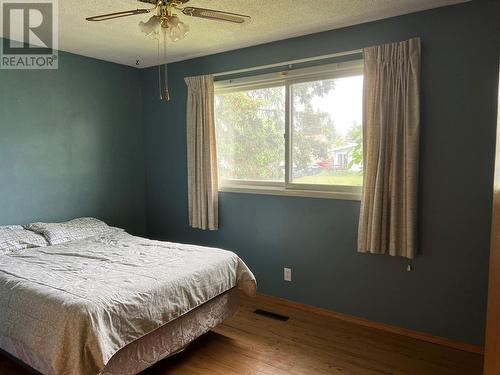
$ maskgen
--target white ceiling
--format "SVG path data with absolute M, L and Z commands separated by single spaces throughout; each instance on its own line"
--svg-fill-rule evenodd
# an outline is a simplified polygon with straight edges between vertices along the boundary
M 464 2 L 468 0 L 294 0 L 192 0 L 186 5 L 209 8 L 250 15 L 253 19 L 248 23 L 239 25 L 193 18 L 182 15 L 183 21 L 189 24 L 191 31 L 185 39 L 169 45 L 169 62 L 182 60 L 268 42 L 347 26 L 432 8 Z M 124 10 L 148 7 L 148 5 L 134 0 L 61 0 L 59 4 L 59 49 L 78 54 L 127 65 L 134 66 L 138 58 L 143 68 L 157 64 L 157 43 L 139 32 L 138 23 L 149 19 L 150 15 L 141 15 L 101 22 L 86 22 L 85 17 Z

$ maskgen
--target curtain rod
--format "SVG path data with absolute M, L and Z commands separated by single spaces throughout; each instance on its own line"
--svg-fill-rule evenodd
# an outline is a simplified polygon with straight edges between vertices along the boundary
M 271 64 L 248 68 L 246 68 L 235 70 L 217 73 L 213 74 L 214 78 L 215 77 L 230 75 L 242 73 L 273 68 L 288 65 L 299 64 L 313 61 L 322 60 L 338 57 L 350 55 L 359 54 L 363 52 L 364 51 L 361 49 L 354 50 L 324 55 L 313 57 L 294 60 L 286 61 L 278 63 Z

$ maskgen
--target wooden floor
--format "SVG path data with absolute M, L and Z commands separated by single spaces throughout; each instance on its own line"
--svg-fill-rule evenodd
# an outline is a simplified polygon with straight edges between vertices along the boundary
M 214 330 L 198 339 L 183 352 L 159 363 L 140 375 L 196 374 L 261 375 L 303 374 L 308 375 L 323 374 L 362 375 L 366 374 L 473 375 L 482 373 L 482 356 L 408 338 L 318 315 L 260 300 L 251 299 L 242 297 L 242 305 L 240 311 L 236 316 Z M 31 374 L 11 360 L 5 357 L 0 357 L 0 375 L 26 375 Z M 257 307 L 289 316 L 290 320 L 286 322 L 278 321 L 252 314 Z

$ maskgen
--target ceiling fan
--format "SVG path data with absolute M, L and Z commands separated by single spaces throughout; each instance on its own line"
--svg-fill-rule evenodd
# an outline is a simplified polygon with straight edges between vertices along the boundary
M 154 13 L 152 17 L 146 22 L 139 22 L 139 28 L 145 34 L 158 40 L 159 77 L 160 81 L 160 98 L 165 101 L 169 101 L 170 97 L 167 84 L 166 65 L 160 65 L 160 41 L 163 47 L 163 58 L 166 59 L 167 36 L 174 42 L 184 38 L 189 33 L 189 26 L 180 20 L 180 18 L 173 11 L 180 11 L 183 15 L 193 17 L 211 20 L 221 21 L 238 24 L 242 24 L 252 19 L 246 15 L 233 13 L 210 9 L 184 6 L 190 0 L 138 0 L 139 2 L 154 5 L 152 8 L 142 8 L 94 16 L 86 18 L 87 21 L 96 22 L 143 14 Z

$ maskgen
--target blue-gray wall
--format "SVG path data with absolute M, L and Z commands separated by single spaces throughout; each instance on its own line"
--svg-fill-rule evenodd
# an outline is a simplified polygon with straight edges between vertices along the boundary
M 167 106 L 157 100 L 156 69 L 142 71 L 147 183 L 147 227 L 150 235 L 157 238 L 212 245 L 234 250 L 245 260 L 254 272 L 262 292 L 354 315 L 476 344 L 483 342 L 487 285 L 489 239 L 500 37 L 499 3 L 495 1 L 476 1 L 471 3 L 438 9 L 176 63 L 169 65 L 170 88 L 173 99 Z M 421 254 L 414 262 L 415 272 L 405 272 L 406 263 L 403 259 L 356 253 L 356 238 L 359 202 L 350 201 L 226 193 L 220 193 L 221 229 L 215 233 L 188 229 L 187 210 L 185 116 L 186 89 L 182 77 L 211 73 L 360 48 L 415 37 L 422 37 L 422 115 L 419 242 Z M 283 266 L 293 267 L 293 283 L 285 283 L 282 278 Z
M 487 284 L 488 253 L 500 36 L 500 3 L 493 1 L 476 1 L 471 3 L 429 11 L 177 63 L 169 65 L 172 100 L 167 106 L 157 100 L 156 69 L 138 70 L 61 52 L 58 71 L 0 71 L 0 224 L 28 222 L 34 220 L 63 220 L 78 216 L 93 215 L 138 234 L 148 231 L 151 237 L 219 246 L 236 251 L 250 266 L 257 276 L 261 292 L 275 295 L 379 321 L 479 344 L 483 341 Z M 405 272 L 406 263 L 403 259 L 355 253 L 359 202 L 351 201 L 224 193 L 220 195 L 221 229 L 215 233 L 188 229 L 187 221 L 184 76 L 210 73 L 359 48 L 420 35 L 423 44 L 422 119 L 419 240 L 421 253 L 414 263 L 415 272 Z M 292 266 L 294 282 L 282 282 L 283 266 Z
M 142 125 L 142 102 L 140 72 L 136 69 L 60 52 L 59 69 L 54 71 L 14 71 L 0 70 L 0 224 L 24 223 L 36 220 L 54 221 L 89 215 L 101 218 L 112 224 L 122 226 L 135 233 L 145 233 L 145 192 L 144 147 Z

